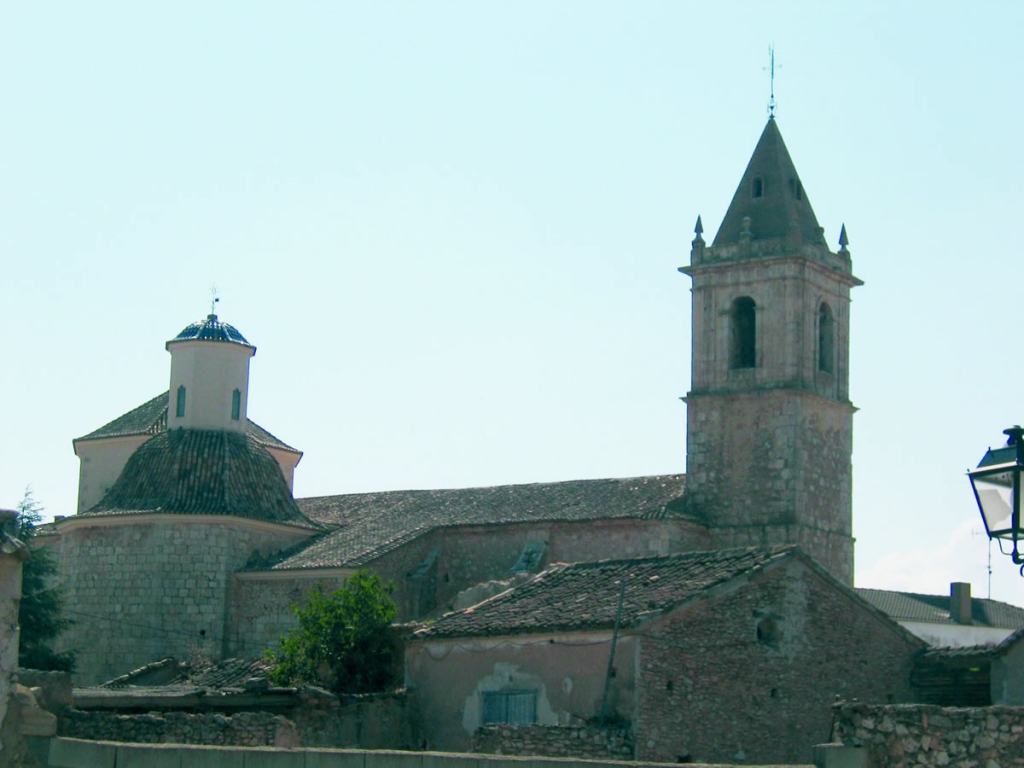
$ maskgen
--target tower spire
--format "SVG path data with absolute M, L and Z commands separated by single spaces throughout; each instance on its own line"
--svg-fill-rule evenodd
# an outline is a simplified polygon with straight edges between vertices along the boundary
M 774 45 L 770 44 L 768 48 L 769 56 L 769 65 L 768 69 L 770 74 L 770 97 L 768 103 L 769 120 L 774 119 L 774 113 L 776 105 L 774 94 L 775 57 L 774 54 Z

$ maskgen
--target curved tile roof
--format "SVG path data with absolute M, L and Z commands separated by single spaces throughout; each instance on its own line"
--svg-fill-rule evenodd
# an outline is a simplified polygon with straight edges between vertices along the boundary
M 484 636 L 609 629 L 614 628 L 621 585 L 625 579 L 621 624 L 623 628 L 635 627 L 647 618 L 672 609 L 698 594 L 734 578 L 760 570 L 770 564 L 800 554 L 795 544 L 770 548 L 749 548 L 686 553 L 665 556 L 552 566 L 525 584 L 505 592 L 468 609 L 446 615 L 416 632 L 416 639 Z
M 332 567 L 359 567 L 432 530 L 454 526 L 554 522 L 577 522 L 608 519 L 652 519 L 685 517 L 678 509 L 685 482 L 685 474 L 618 479 L 606 479 L 458 489 L 395 491 L 297 499 L 300 508 L 311 520 L 336 529 L 273 566 L 274 570 Z
M 209 314 L 206 319 L 193 322 L 184 328 L 172 341 L 200 340 L 204 341 L 231 342 L 251 346 L 242 334 L 232 325 L 219 321 L 217 314 Z
M 99 428 L 77 439 L 79 441 L 139 435 L 155 435 L 167 430 L 168 393 L 166 391 Z M 297 449 L 293 448 L 250 419 L 247 419 L 247 434 L 261 444 L 267 447 L 281 449 L 296 453 L 302 453 Z
M 120 515 L 156 513 L 231 515 L 244 518 L 298 526 L 315 530 L 320 528 L 304 516 L 293 499 L 277 462 L 267 449 L 251 437 L 224 431 L 175 429 L 157 434 L 138 448 L 129 459 L 119 477 L 100 502 L 79 516 Z

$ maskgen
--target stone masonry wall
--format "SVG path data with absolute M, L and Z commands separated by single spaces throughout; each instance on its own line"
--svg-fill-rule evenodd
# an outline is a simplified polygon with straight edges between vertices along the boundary
M 674 613 L 644 630 L 641 638 L 636 717 L 633 725 L 637 746 L 637 759 L 664 762 L 687 760 L 702 762 L 803 763 L 810 761 L 812 745 L 830 741 L 831 707 L 836 695 L 879 703 L 914 700 L 909 681 L 912 657 L 922 644 L 801 560 L 793 560 L 755 576 L 747 585 Z
M 905 768 L 909 766 L 948 766 L 952 768 L 995 768 L 1024 764 L 1024 707 L 941 708 L 931 705 L 909 705 L 875 706 L 862 703 L 841 703 L 833 708 L 835 723 L 834 741 L 867 749 L 873 766 L 880 768 Z
M 308 534 L 263 529 L 229 517 L 222 522 L 202 522 L 183 515 L 171 520 L 147 520 L 141 516 L 119 524 L 76 528 L 62 533 L 63 544 L 59 570 L 68 614 L 76 623 L 60 640 L 59 650 L 71 648 L 78 652 L 77 686 L 95 684 L 166 656 L 188 658 L 200 655 L 215 661 L 223 657 L 231 573 L 244 565 L 254 550 L 264 556 Z
M 488 754 L 557 757 L 599 760 L 632 760 L 634 752 L 633 738 L 628 730 L 616 729 L 602 729 L 590 726 L 561 726 L 515 725 L 502 724 L 483 726 L 474 733 L 472 753 Z
M 687 501 L 692 512 L 707 517 L 717 547 L 798 542 L 834 575 L 849 585 L 853 579 L 853 554 L 851 499 L 852 407 L 807 393 L 784 391 L 689 397 L 687 403 Z M 780 540 L 767 534 L 771 532 L 788 538 Z
M 228 715 L 209 713 L 166 712 L 137 715 L 122 715 L 100 711 L 86 712 L 73 710 L 60 717 L 58 731 L 60 736 L 93 740 L 139 743 L 171 743 L 234 746 L 297 746 L 298 740 L 295 724 L 282 716 L 264 712 L 247 712 Z

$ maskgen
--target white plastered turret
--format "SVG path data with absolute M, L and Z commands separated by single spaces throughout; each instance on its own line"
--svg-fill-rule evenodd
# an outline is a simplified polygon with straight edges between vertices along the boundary
M 249 361 L 257 350 L 233 326 L 220 322 L 214 313 L 202 321 L 193 323 L 165 345 L 172 356 L 167 421 L 168 429 L 182 428 L 246 432 Z

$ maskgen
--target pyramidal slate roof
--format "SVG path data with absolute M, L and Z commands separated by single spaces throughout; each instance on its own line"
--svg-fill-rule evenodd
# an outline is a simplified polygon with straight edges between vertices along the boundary
M 469 525 L 492 525 L 545 522 L 577 522 L 606 519 L 652 519 L 687 517 L 677 510 L 685 484 L 684 474 L 633 478 L 588 480 L 458 489 L 395 491 L 306 498 L 296 500 L 304 514 L 312 520 L 334 530 L 274 565 L 273 570 L 337 567 L 360 567 L 418 537 L 445 527 Z
M 166 391 L 97 429 L 75 440 L 75 442 L 116 437 L 143 435 L 154 435 L 167 431 L 167 412 L 170 394 Z M 298 449 L 293 448 L 251 420 L 247 419 L 247 434 L 262 445 L 301 454 Z
M 625 581 L 620 627 L 630 628 L 670 610 L 716 586 L 799 555 L 796 544 L 769 548 L 748 548 L 685 553 L 664 556 L 551 566 L 529 582 L 462 611 L 449 614 L 415 632 L 416 639 L 426 639 L 612 629 L 615 623 L 621 586 Z
M 251 436 L 224 431 L 175 429 L 157 434 L 140 446 L 128 460 L 121 474 L 99 503 L 78 516 L 119 515 L 155 513 L 228 515 L 318 530 L 318 526 L 304 516 L 293 499 L 277 462 L 267 449 Z
M 897 621 L 915 621 L 957 625 L 956 621 L 950 617 L 950 595 L 932 595 L 864 588 L 856 588 L 857 594 L 884 612 Z M 1024 608 L 995 600 L 972 597 L 972 621 L 974 626 L 989 627 L 1018 630 L 1024 627 Z
M 750 218 L 751 239 L 755 241 L 785 237 L 792 222 L 796 224 L 805 243 L 826 246 L 823 234 L 782 137 L 776 119 L 770 118 L 764 129 L 715 238 L 713 246 L 739 244 L 745 216 Z

